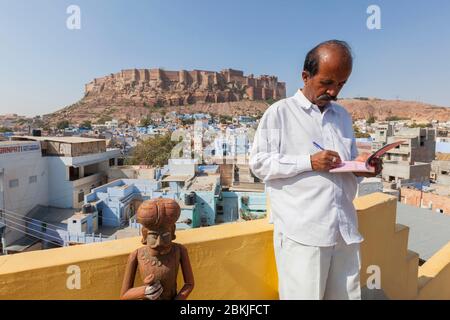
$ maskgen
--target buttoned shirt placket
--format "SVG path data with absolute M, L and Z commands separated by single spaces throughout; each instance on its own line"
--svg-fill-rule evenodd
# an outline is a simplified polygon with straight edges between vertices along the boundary
M 331 130 L 329 122 L 326 120 L 333 115 L 332 105 L 327 106 L 323 113 L 317 106 L 313 104 L 311 107 L 313 113 L 313 117 L 321 131 L 322 142 L 322 146 L 327 150 L 336 150 L 335 145 L 334 136 Z M 338 216 L 338 228 L 336 228 L 336 235 L 341 228 L 341 224 L 344 220 L 342 214 L 343 209 L 338 199 L 341 195 L 342 191 L 342 187 L 335 175 L 328 176 L 333 183 L 333 212 L 329 213 Z

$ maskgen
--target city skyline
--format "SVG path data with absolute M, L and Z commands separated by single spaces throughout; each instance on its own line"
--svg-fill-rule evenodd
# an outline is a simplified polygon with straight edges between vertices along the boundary
M 321 41 L 334 38 L 345 40 L 352 46 L 355 58 L 353 74 L 339 97 L 353 97 L 360 96 L 419 101 L 442 106 L 450 106 L 450 93 L 446 89 L 445 76 L 450 67 L 447 57 L 450 52 L 450 45 L 442 41 L 450 30 L 448 22 L 450 4 L 441 0 L 412 4 L 405 1 L 390 3 L 386 1 L 361 1 L 343 5 L 336 1 L 289 1 L 281 3 L 270 2 L 263 5 L 256 1 L 218 3 L 200 0 L 190 4 L 179 1 L 136 1 L 131 4 L 123 1 L 98 1 L 94 4 L 87 1 L 42 1 L 35 3 L 1 0 L 0 5 L 0 37 L 6 49 L 0 52 L 0 58 L 4 62 L 0 82 L 0 114 L 13 113 L 30 116 L 54 112 L 81 99 L 84 92 L 84 85 L 96 78 L 130 68 L 164 68 L 168 70 L 194 69 L 218 71 L 228 68 L 243 70 L 245 74 L 275 74 L 281 82 L 286 82 L 288 96 L 293 94 L 302 84 L 300 77 L 304 57 L 308 50 Z M 374 4 L 380 7 L 381 30 L 367 28 L 368 7 Z M 80 7 L 80 29 L 71 30 L 67 28 L 67 21 L 71 14 L 66 11 L 71 4 Z

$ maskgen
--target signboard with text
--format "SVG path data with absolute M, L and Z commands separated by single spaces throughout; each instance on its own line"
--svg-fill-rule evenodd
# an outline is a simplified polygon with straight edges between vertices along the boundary
M 31 144 L 26 144 L 8 145 L 0 146 L 0 155 L 16 153 L 20 153 L 40 150 L 40 144 L 38 143 L 29 143 Z

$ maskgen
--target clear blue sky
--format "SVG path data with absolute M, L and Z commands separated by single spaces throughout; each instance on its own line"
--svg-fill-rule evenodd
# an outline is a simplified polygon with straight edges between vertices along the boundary
M 306 52 L 320 41 L 335 38 L 348 41 L 353 48 L 355 59 L 353 74 L 340 97 L 366 96 L 393 99 L 417 100 L 450 107 L 450 0 L 408 1 L 349 0 L 345 1 L 295 0 L 290 1 L 234 0 L 221 1 L 209 0 L 167 0 L 153 1 L 97 0 L 93 1 L 81 0 L 0 0 L 0 114 L 13 113 L 32 115 L 50 113 L 75 102 L 83 96 L 84 84 L 98 77 L 127 68 L 147 68 L 162 67 L 168 70 L 189 69 L 220 70 L 224 68 L 241 69 L 246 74 L 274 74 L 287 83 L 288 96 L 302 85 L 299 77 Z M 372 3 L 381 7 L 381 30 L 369 30 L 366 26 L 367 8 Z M 71 3 L 81 7 L 81 30 L 66 29 L 67 8 Z

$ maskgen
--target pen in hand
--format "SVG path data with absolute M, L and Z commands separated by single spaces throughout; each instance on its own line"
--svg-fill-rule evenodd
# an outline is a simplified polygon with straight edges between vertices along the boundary
M 341 161 L 339 154 L 335 151 L 327 150 L 321 146 L 317 143 L 313 141 L 312 143 L 316 148 L 322 151 L 312 155 L 311 156 L 311 166 L 313 170 L 318 171 L 328 171 L 340 165 Z
M 313 145 L 317 148 L 323 151 L 326 150 L 318 144 L 319 143 L 313 142 Z

